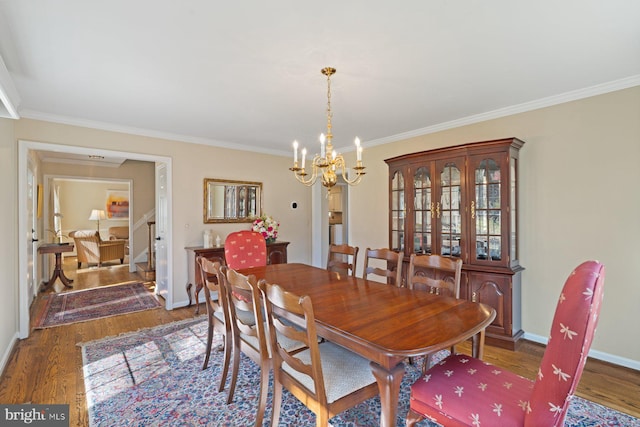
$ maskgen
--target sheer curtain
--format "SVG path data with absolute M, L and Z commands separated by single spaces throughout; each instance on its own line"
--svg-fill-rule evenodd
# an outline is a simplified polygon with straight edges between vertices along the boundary
M 62 242 L 62 214 L 60 211 L 60 184 L 54 184 L 53 189 L 53 230 L 58 242 Z

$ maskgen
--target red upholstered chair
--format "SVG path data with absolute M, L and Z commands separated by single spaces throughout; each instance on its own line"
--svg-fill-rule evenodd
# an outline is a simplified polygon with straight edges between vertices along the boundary
M 267 255 L 265 238 L 258 232 L 248 230 L 244 231 L 232 232 L 226 237 L 224 246 L 225 254 L 225 262 L 228 267 L 234 269 L 240 269 L 267 265 Z
M 603 265 L 595 261 L 588 261 L 578 266 L 567 279 L 558 302 L 548 343 L 535 382 L 490 364 L 462 354 L 451 355 L 429 370 L 412 385 L 410 407 L 407 422 L 408 427 L 425 418 L 449 426 L 562 426 L 570 402 L 582 373 L 598 320 L 603 293 L 605 270 Z

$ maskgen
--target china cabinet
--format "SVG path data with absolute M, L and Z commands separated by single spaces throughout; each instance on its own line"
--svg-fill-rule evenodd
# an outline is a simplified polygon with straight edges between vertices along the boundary
M 460 294 L 461 298 L 488 304 L 497 310 L 496 318 L 486 332 L 486 343 L 514 349 L 523 333 L 521 326 L 521 268 L 518 258 L 518 155 L 524 142 L 515 138 L 472 143 L 403 155 L 385 160 L 389 169 L 389 243 L 391 248 L 404 254 L 403 273 L 407 271 L 410 254 L 435 254 L 463 259 L 463 271 Z

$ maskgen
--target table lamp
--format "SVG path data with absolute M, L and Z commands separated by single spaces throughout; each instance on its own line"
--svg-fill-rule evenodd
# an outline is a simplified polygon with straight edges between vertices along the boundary
M 99 232 L 100 230 L 99 223 L 102 218 L 102 220 L 106 219 L 105 210 L 93 209 L 91 212 L 90 217 L 87 219 L 97 221 L 97 231 Z

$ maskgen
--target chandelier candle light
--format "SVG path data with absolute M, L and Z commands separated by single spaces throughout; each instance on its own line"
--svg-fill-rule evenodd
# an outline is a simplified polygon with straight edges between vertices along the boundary
M 336 72 L 336 68 L 326 67 L 321 70 L 321 73 L 327 77 L 327 135 L 320 134 L 320 155 L 316 154 L 311 162 L 311 175 L 307 178 L 308 175 L 305 170 L 305 163 L 307 151 L 305 147 L 301 151 L 301 164 L 298 163 L 298 149 L 299 145 L 297 141 L 293 141 L 294 155 L 294 164 L 291 170 L 298 181 L 308 186 L 313 185 L 320 176 L 322 184 L 330 190 L 337 182 L 337 178 L 336 171 L 339 171 L 346 183 L 350 185 L 356 185 L 361 181 L 365 168 L 362 163 L 362 148 L 359 138 L 355 137 L 356 153 L 357 158 L 356 166 L 352 168 L 355 172 L 355 177 L 349 179 L 347 175 L 348 168 L 342 154 L 337 153 L 333 148 L 332 141 L 332 127 L 331 120 L 332 116 L 331 107 L 331 94 L 330 77 Z

